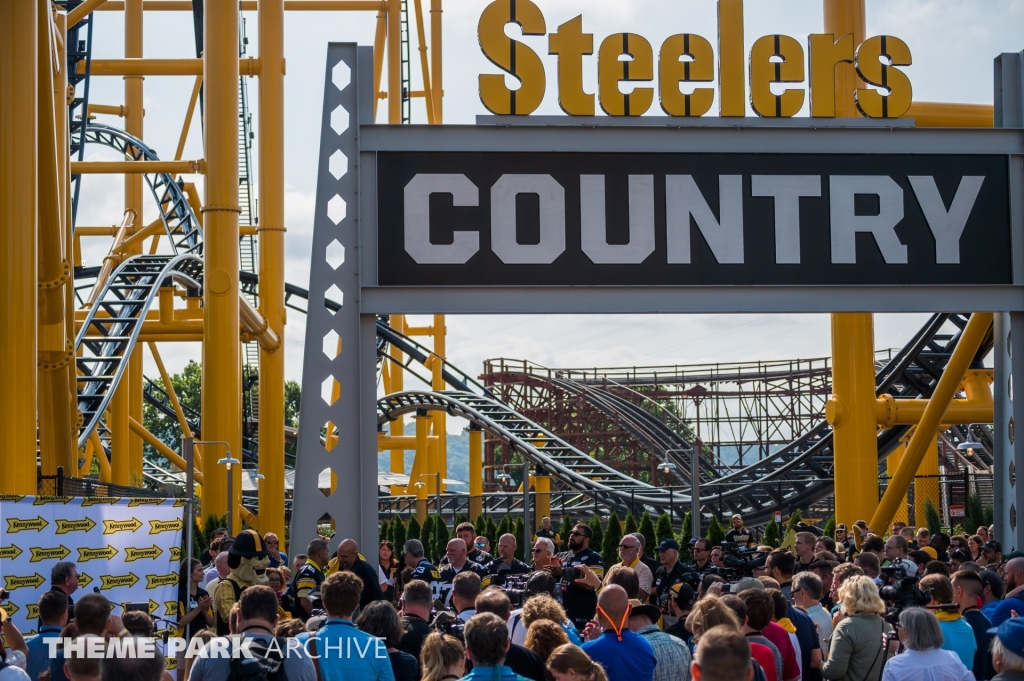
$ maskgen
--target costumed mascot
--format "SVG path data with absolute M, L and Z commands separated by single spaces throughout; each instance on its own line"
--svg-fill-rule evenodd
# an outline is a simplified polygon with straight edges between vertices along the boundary
M 269 564 L 268 553 L 260 535 L 255 530 L 246 530 L 236 536 L 229 550 L 228 565 L 231 570 L 230 574 L 217 585 L 213 597 L 216 615 L 217 632 L 218 636 L 229 635 L 229 621 L 232 608 L 246 588 L 253 585 L 266 585 L 268 581 L 266 570 Z

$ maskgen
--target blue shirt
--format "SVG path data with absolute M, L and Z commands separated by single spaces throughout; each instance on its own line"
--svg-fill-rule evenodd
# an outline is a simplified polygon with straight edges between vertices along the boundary
M 1015 610 L 1019 613 L 1024 613 L 1024 599 L 1015 596 L 996 602 L 985 605 L 990 606 L 994 605 L 989 611 L 982 607 L 982 612 L 988 617 L 991 622 L 993 627 L 997 627 L 1007 620 L 1011 618 L 1011 611 Z
M 319 657 L 319 666 L 324 681 L 351 681 L 356 678 L 362 681 L 395 681 L 391 664 L 384 641 L 356 628 L 351 620 L 331 617 L 311 638 L 316 641 L 316 653 Z
M 1003 601 L 999 600 L 996 600 L 983 604 L 980 609 L 983 614 L 991 621 L 995 610 Z
M 508 666 L 495 666 L 493 667 L 474 667 L 469 673 L 462 677 L 462 681 L 468 680 L 481 681 L 528 681 L 530 680 L 516 674 Z
M 269 567 L 277 568 L 283 566 L 288 567 L 288 557 L 286 553 L 282 551 L 279 554 L 281 558 L 280 563 L 268 555 L 269 561 Z
M 961 616 L 956 619 L 947 621 L 940 620 L 939 623 L 945 640 L 940 648 L 956 653 L 965 667 L 969 670 L 973 668 L 975 654 L 977 650 L 977 642 L 972 628 Z
M 802 679 L 811 679 L 815 670 L 811 670 L 811 659 L 813 650 L 820 648 L 816 627 L 812 619 L 805 613 L 790 604 L 788 607 L 787 616 L 796 628 L 795 634 L 800 645 Z
M 595 661 L 603 666 L 610 681 L 653 681 L 656 659 L 651 644 L 641 636 L 626 628 L 621 633 L 622 641 L 618 640 L 614 632 L 605 632 L 597 639 L 583 644 L 582 649 Z
M 39 629 L 39 634 L 27 638 L 26 643 L 28 650 L 26 671 L 31 679 L 36 680 L 40 673 L 48 669 L 50 664 L 49 648 L 44 641 L 51 639 L 59 638 L 62 628 L 54 625 L 44 625 Z

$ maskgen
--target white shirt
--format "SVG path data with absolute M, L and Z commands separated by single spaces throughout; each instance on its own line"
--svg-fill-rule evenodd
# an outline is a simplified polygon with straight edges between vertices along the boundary
M 927 651 L 908 650 L 890 659 L 885 665 L 882 681 L 975 681 L 974 675 L 963 664 L 957 655 L 951 651 L 940 649 L 932 649 Z
M 823 659 L 827 659 L 829 647 L 829 643 L 833 630 L 831 618 L 829 614 L 820 604 L 816 604 L 805 610 L 815 624 L 818 631 L 819 642 L 822 652 Z

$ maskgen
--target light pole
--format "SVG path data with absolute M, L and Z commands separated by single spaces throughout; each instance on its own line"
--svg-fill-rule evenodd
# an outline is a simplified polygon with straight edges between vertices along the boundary
M 241 465 L 241 461 L 233 457 L 227 442 L 222 442 L 227 448 L 227 452 L 226 456 L 218 461 L 217 464 L 226 466 L 228 482 L 227 486 L 229 503 L 228 524 L 229 535 L 234 536 L 233 526 L 234 510 L 231 506 L 234 502 L 233 495 L 233 482 L 232 465 Z M 212 442 L 201 442 L 201 444 L 212 444 Z
M 674 463 L 668 462 L 663 462 L 658 468 L 664 475 L 667 480 L 672 470 L 673 472 L 677 467 Z M 670 515 L 673 527 L 674 527 L 674 489 L 669 480 L 670 506 Z
M 418 488 L 424 487 L 425 483 L 420 478 L 427 476 L 436 476 L 436 484 L 435 505 L 436 511 L 439 517 L 441 516 L 442 503 L 441 502 L 441 473 L 439 471 L 432 474 L 428 473 L 419 475 L 417 481 L 414 486 Z
M 957 445 L 957 450 L 962 451 L 966 451 L 966 456 L 972 456 L 975 449 L 984 449 L 983 444 L 972 439 L 971 428 L 978 425 L 985 425 L 978 423 L 972 423 L 967 426 L 967 440 Z
M 182 453 L 186 466 L 186 494 L 185 517 L 186 559 L 191 566 L 193 540 L 194 497 L 195 493 L 194 484 L 194 444 L 223 444 L 227 448 L 228 458 L 231 458 L 230 445 L 224 441 L 199 441 L 190 436 L 183 436 L 182 441 Z M 230 474 L 229 476 L 229 504 L 232 490 Z M 229 512 L 229 533 L 230 531 L 232 514 Z
M 524 540 L 524 558 L 526 555 L 527 548 L 532 545 L 532 533 L 530 507 L 529 484 L 529 461 L 524 459 L 522 464 L 523 468 L 523 496 Z M 511 476 L 506 472 L 502 472 L 506 479 L 511 480 Z M 505 468 L 511 465 L 506 463 Z

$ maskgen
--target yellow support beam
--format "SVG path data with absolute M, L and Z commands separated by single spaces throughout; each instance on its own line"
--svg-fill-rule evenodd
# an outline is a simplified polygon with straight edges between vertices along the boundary
M 183 161 L 71 161 L 71 170 L 72 174 L 120 174 L 137 175 L 163 173 L 168 174 L 206 174 L 206 163 L 202 160 L 185 160 Z
M 91 76 L 200 76 L 204 74 L 203 59 L 197 58 L 163 59 L 162 58 L 92 59 L 90 71 Z M 259 60 L 252 57 L 237 59 L 239 67 L 240 74 L 251 77 L 260 75 L 261 67 Z M 84 62 L 79 62 L 77 74 L 84 74 Z M 131 104 L 127 105 L 131 112 Z
M 876 399 L 875 414 L 877 423 L 884 428 L 890 428 L 896 425 L 911 425 L 919 423 L 930 400 L 924 399 L 895 399 L 890 395 L 882 395 Z M 990 397 L 989 401 L 953 400 L 946 413 L 945 422 L 958 424 L 981 423 L 991 423 L 993 419 L 993 404 Z
M 469 432 L 469 447 L 468 462 L 470 505 L 469 514 L 470 520 L 474 521 L 482 512 L 483 482 L 483 431 L 470 427 Z
M 72 28 L 90 13 L 101 8 L 107 0 L 85 0 L 80 5 L 67 14 L 66 22 L 67 28 Z M 120 9 L 124 9 L 122 1 Z
M 854 46 L 860 45 L 865 37 L 866 31 L 865 0 L 824 0 L 824 32 L 832 34 L 835 40 L 852 33 Z M 861 117 L 854 98 L 856 90 L 865 86 L 851 63 L 841 62 L 835 66 L 835 115 L 840 118 Z
M 430 44 L 431 54 L 432 89 L 434 124 L 441 124 L 443 120 L 443 104 L 442 97 L 443 93 L 442 80 L 442 0 L 431 0 L 431 40 Z
M 922 102 L 913 102 L 904 117 L 915 119 L 915 127 L 971 127 L 990 128 L 994 126 L 994 106 L 990 104 L 965 104 Z
M 130 430 L 155 449 L 172 463 L 183 471 L 187 470 L 186 461 L 163 442 L 149 431 L 141 424 L 141 423 L 130 417 L 129 422 Z M 195 480 L 202 485 L 204 479 L 202 471 L 194 470 Z
M 934 390 L 930 401 L 899 465 L 872 517 L 869 526 L 879 532 L 887 528 L 896 512 L 900 501 L 907 492 L 911 481 L 920 466 L 956 391 L 992 323 L 992 313 L 974 313 L 965 327 L 949 361 Z M 837 485 L 836 493 L 838 506 L 839 491 L 847 485 Z M 837 457 L 836 479 L 843 479 L 840 474 Z
M 288 11 L 377 11 L 385 9 L 388 2 L 379 0 L 285 0 L 284 9 Z M 192 11 L 192 0 L 145 0 L 144 5 L 145 11 Z M 109 0 L 98 10 L 103 11 L 117 11 L 125 9 L 123 0 Z M 238 4 L 239 9 L 245 11 L 255 11 L 259 9 L 259 3 L 255 0 L 241 0 Z
M 4 433 L 0 440 L 0 461 L 4 461 L 4 474 L 0 476 L 0 493 L 36 494 L 36 461 L 37 347 L 36 343 L 37 307 L 37 127 L 37 63 L 38 19 L 36 3 L 0 1 L 0 245 L 0 377 L 0 412 L 4 419 Z

